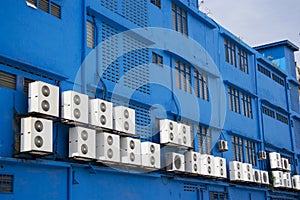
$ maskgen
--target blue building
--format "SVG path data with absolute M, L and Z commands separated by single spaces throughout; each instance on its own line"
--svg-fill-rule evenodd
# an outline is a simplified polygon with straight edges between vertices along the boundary
M 289 188 L 275 188 L 268 158 L 262 160 L 261 153 L 277 152 L 291 164 L 291 175 L 300 174 L 300 119 L 298 86 L 294 53 L 299 48 L 289 41 L 281 41 L 252 48 L 204 14 L 198 10 L 198 1 L 193 0 L 11 0 L 0 2 L 1 31 L 0 36 L 0 93 L 2 106 L 0 112 L 2 118 L 0 148 L 0 199 L 208 199 L 213 200 L 236 199 L 300 199 L 299 191 Z M 141 141 L 160 142 L 158 121 L 165 118 L 191 126 L 191 132 L 194 137 L 192 149 L 196 152 L 227 158 L 227 178 L 223 179 L 180 173 L 168 172 L 164 169 L 145 173 L 131 167 L 113 167 L 92 161 L 79 161 L 68 158 L 69 128 L 74 126 L 63 122 L 58 118 L 53 119 L 53 154 L 44 156 L 27 155 L 20 153 L 20 144 L 21 118 L 28 117 L 28 84 L 35 81 L 42 81 L 59 87 L 60 91 L 74 90 L 94 98 L 104 99 L 118 105 L 125 105 L 135 110 L 136 124 L 136 133 Z M 253 169 L 269 171 L 270 185 L 229 181 L 229 161 L 237 161 L 252 164 Z M 227 141 L 228 151 L 221 151 L 218 144 L 220 140 Z M 175 147 L 165 147 L 161 152 L 171 150 L 180 153 L 186 151 Z

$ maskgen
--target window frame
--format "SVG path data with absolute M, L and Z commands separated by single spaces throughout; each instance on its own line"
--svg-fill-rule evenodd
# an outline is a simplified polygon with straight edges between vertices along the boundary
M 197 136 L 198 152 L 202 154 L 207 154 L 211 155 L 212 153 L 212 134 L 210 128 L 206 126 L 198 125 L 197 128 Z
M 239 98 L 240 94 L 239 90 L 236 89 L 230 86 L 228 86 L 228 94 L 229 106 L 230 110 L 239 114 L 241 113 L 240 110 L 240 99 L 239 101 L 240 97 Z
M 172 24 L 173 30 L 174 30 L 183 34 L 186 36 L 188 36 L 188 26 L 187 11 L 186 11 L 182 8 L 177 5 L 178 4 L 172 3 Z
M 193 86 L 196 96 L 204 100 L 209 101 L 209 96 L 208 81 L 208 77 L 194 68 L 193 79 L 194 77 L 194 84 Z
M 33 8 L 36 9 L 43 11 L 59 19 L 63 18 L 62 17 L 62 9 L 61 5 L 52 0 L 25 0 L 25 1 L 27 5 L 28 6 Z M 55 7 L 56 7 L 59 14 L 60 15 L 57 15 L 51 10 Z M 42 7 L 43 4 L 44 6 L 46 3 L 47 7 Z M 40 3 L 42 2 L 45 3 L 45 4 Z
M 247 73 L 245 74 L 249 74 L 248 64 L 249 66 L 248 59 L 248 54 L 242 47 L 238 47 L 238 64 L 239 68 L 241 71 Z
M 150 0 L 150 3 L 154 5 L 159 8 L 161 8 L 161 0 Z
M 237 67 L 236 62 L 236 52 L 235 48 L 236 46 L 234 42 L 233 41 L 226 38 L 224 38 L 225 54 L 225 58 L 227 63 L 231 64 L 232 66 Z
M 246 157 L 246 162 L 252 164 L 253 166 L 257 166 L 257 162 L 256 157 L 257 159 L 256 152 L 256 146 L 257 146 L 255 142 L 245 139 L 244 141 L 245 145 L 245 150 L 246 154 L 245 159 Z
M 252 103 L 252 99 L 251 96 L 244 93 L 241 93 L 242 109 L 242 114 L 247 117 L 251 119 L 253 119 Z
M 162 67 L 163 65 L 163 56 L 160 55 L 154 52 L 152 52 L 152 63 Z
M 176 75 L 176 86 L 177 88 L 186 92 L 190 94 L 192 93 L 192 87 L 191 67 L 188 65 L 184 63 L 179 60 L 175 59 L 174 63 Z
M 235 161 L 244 162 L 244 143 L 243 138 L 242 138 L 238 136 L 232 135 L 231 138 L 231 142 L 232 148 L 233 158 Z

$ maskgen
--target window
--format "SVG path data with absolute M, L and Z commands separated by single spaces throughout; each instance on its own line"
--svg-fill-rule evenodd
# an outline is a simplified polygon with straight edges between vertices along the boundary
M 209 199 L 212 200 L 227 200 L 227 194 L 223 192 L 210 192 L 209 195 L 210 195 Z
M 225 50 L 226 62 L 227 62 L 236 67 L 236 58 L 235 49 L 235 45 L 232 41 L 225 39 L 224 42 L 225 46 Z
M 0 70 L 0 87 L 8 88 L 9 89 L 16 90 L 16 75 L 10 74 L 11 73 L 1 72 Z
M 244 161 L 243 146 L 243 142 L 242 138 L 236 136 L 232 136 L 232 143 L 233 157 L 235 161 L 245 162 Z
M 247 55 L 246 51 L 239 47 L 238 50 L 238 65 L 240 70 L 248 74 L 248 53 Z
M 246 163 L 249 163 L 255 166 L 257 165 L 256 162 L 256 149 L 255 142 L 249 141 L 250 140 L 245 140 L 245 144 L 246 156 Z
M 150 0 L 150 2 L 160 8 L 161 8 L 161 0 Z
M 252 119 L 253 117 L 252 112 L 252 108 L 251 97 L 248 95 L 243 93 L 241 94 L 242 100 L 242 114 L 247 117 Z
M 272 110 L 264 106 L 262 106 L 262 113 L 267 115 L 268 116 L 273 117 L 271 118 L 275 118 L 275 112 Z
M 181 8 L 175 4 L 173 2 L 172 5 L 172 15 L 173 29 L 185 35 L 188 35 L 187 24 L 187 15 L 186 11 Z
M 283 86 L 285 85 L 284 81 L 285 80 L 281 78 L 273 73 L 272 74 L 272 79 L 279 84 Z
M 86 34 L 87 42 L 87 46 L 91 48 L 94 48 L 94 24 L 88 21 L 86 23 Z
M 270 73 L 271 74 L 269 70 L 263 67 L 262 65 L 258 64 L 258 71 L 270 78 L 271 77 Z
M 152 63 L 156 64 L 160 66 L 163 66 L 163 57 L 162 56 L 157 54 L 153 52 L 152 55 Z
M 236 113 L 240 113 L 240 107 L 239 96 L 239 92 L 238 90 L 233 88 L 229 86 L 228 88 L 229 104 L 230 110 L 236 112 Z
M 191 93 L 191 67 L 177 60 L 175 60 L 176 79 L 176 84 L 177 88 L 178 88 L 189 93 Z
M 210 129 L 207 127 L 202 126 L 198 126 L 197 128 L 198 144 L 198 148 L 200 153 L 203 154 L 211 154 L 212 146 L 212 141 L 211 143 L 212 138 Z
M 208 84 L 207 76 L 206 76 L 199 72 L 195 69 L 194 70 L 194 89 L 196 96 L 204 100 L 209 101 Z
M 12 193 L 13 191 L 13 181 L 14 177 L 13 175 L 1 174 L 0 175 L 0 193 Z
M 281 114 L 277 113 L 276 114 L 276 119 L 281 122 L 287 124 L 288 124 L 288 118 Z
M 60 18 L 61 18 L 61 6 L 55 3 L 50 0 L 26 0 L 27 5 L 36 9 L 38 8 L 39 9 L 45 12 L 50 14 L 55 17 Z

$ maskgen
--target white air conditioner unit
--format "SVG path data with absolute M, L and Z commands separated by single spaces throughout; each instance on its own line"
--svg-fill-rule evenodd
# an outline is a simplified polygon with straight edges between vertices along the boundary
M 223 140 L 219 140 L 218 143 L 219 151 L 221 152 L 228 151 L 228 145 L 227 141 Z
M 53 126 L 52 128 L 53 122 L 50 120 L 48 120 L 40 118 L 30 117 L 26 117 L 28 118 L 22 118 L 21 121 L 21 125 L 20 152 L 26 152 L 34 154 L 43 154 L 52 153 L 53 151 L 53 147 L 52 143 L 53 139 Z
M 113 134 L 104 132 L 100 133 L 96 133 L 96 157 L 97 161 L 113 162 L 118 163 L 120 162 L 120 136 L 118 135 Z
M 283 172 L 283 184 L 285 188 L 292 188 L 291 176 L 290 172 Z
M 195 174 L 199 174 L 200 165 L 199 167 L 199 165 L 200 153 L 192 151 L 187 151 L 184 153 L 185 161 L 185 168 L 186 172 L 194 173 Z
M 113 108 L 114 124 L 114 129 L 120 132 L 122 132 L 134 135 L 135 133 L 135 110 L 124 106 L 117 106 Z
M 277 188 L 280 187 L 284 187 L 283 178 L 283 172 L 281 171 L 272 171 L 273 181 L 273 187 Z
M 283 171 L 287 171 L 290 172 L 291 170 L 291 166 L 288 159 L 286 158 L 281 158 L 281 162 Z
M 166 167 L 167 171 L 171 171 L 184 172 L 185 170 L 185 166 L 184 155 L 182 154 L 171 152 L 173 153 L 167 153 L 166 156 Z
M 113 103 L 99 99 L 90 99 L 89 102 L 89 124 L 91 124 L 91 125 L 103 128 L 112 129 L 113 127 Z
M 214 171 L 214 156 L 205 154 L 201 154 L 200 157 L 199 161 L 200 165 L 200 169 L 199 173 L 200 175 L 209 176 L 215 176 Z
M 279 153 L 273 152 L 269 153 L 270 168 L 273 169 L 282 169 L 281 157 Z
M 261 183 L 265 185 L 268 185 L 269 183 L 269 176 L 267 171 L 262 171 L 261 169 L 260 173 L 261 171 Z
M 121 137 L 121 143 L 120 147 L 121 155 L 121 162 L 125 164 L 136 165 L 141 165 L 141 144 L 140 140 L 128 137 Z
M 43 114 L 55 117 L 59 117 L 59 87 L 46 83 L 39 81 L 34 81 L 36 82 L 29 83 L 28 96 L 28 112 L 30 113 L 34 112 Z
M 252 168 L 252 164 L 245 163 L 244 162 L 242 166 L 243 176 L 243 180 L 246 182 L 253 182 L 253 175 Z
M 160 129 L 160 143 L 163 144 L 169 144 L 167 143 L 177 144 L 179 143 L 178 138 L 178 126 L 177 122 L 171 121 L 173 120 L 164 119 L 162 121 L 161 119 L 159 123 Z
M 220 178 L 226 178 L 227 176 L 226 159 L 224 158 L 218 157 L 214 157 L 214 176 Z
M 183 146 L 190 147 L 192 146 L 191 140 L 192 142 L 191 135 L 191 127 L 188 125 L 180 123 L 178 123 L 178 143 Z
M 241 162 L 235 161 L 231 161 L 229 164 L 230 176 L 230 180 L 233 181 L 243 181 L 243 163 Z
M 253 174 L 253 182 L 258 183 L 256 184 L 261 184 L 262 180 L 261 179 L 261 171 L 257 169 L 254 169 L 252 170 Z
M 267 155 L 266 151 L 259 151 L 259 160 L 266 160 L 267 159 Z
M 96 135 L 95 130 L 77 126 L 69 129 L 69 157 L 72 158 L 82 160 L 86 160 L 95 159 L 96 157 Z
M 292 177 L 292 181 L 293 189 L 298 190 L 300 190 L 300 175 L 295 175 Z
M 161 167 L 160 158 L 160 144 L 158 144 L 150 142 L 142 142 L 141 145 L 141 162 L 142 166 L 147 167 L 158 169 L 162 168 Z
M 88 124 L 88 96 L 74 91 L 64 91 L 66 92 L 62 92 L 62 102 L 61 117 L 64 119 L 82 123 Z

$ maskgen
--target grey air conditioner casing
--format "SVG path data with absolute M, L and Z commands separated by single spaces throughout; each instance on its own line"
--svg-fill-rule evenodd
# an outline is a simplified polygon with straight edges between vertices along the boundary
M 36 154 L 47 153 L 52 153 L 53 151 L 53 143 L 52 145 L 53 137 L 53 122 L 50 120 L 39 118 L 31 117 L 21 118 L 21 127 L 20 148 L 20 152 L 31 152 Z
M 259 151 L 259 160 L 266 160 L 267 159 L 267 155 L 266 151 Z
M 200 165 L 200 172 L 199 170 L 200 175 L 207 176 L 215 176 L 214 173 L 214 160 L 215 162 L 214 156 L 205 154 L 201 154 L 200 157 L 199 161 Z
M 74 91 L 64 91 L 66 92 L 62 92 L 62 98 L 61 113 L 61 117 L 64 119 L 82 123 L 87 124 L 88 124 L 88 96 Z
M 69 128 L 69 156 L 70 158 L 81 159 L 95 159 L 96 157 L 96 135 L 95 130 L 77 126 L 75 127 Z
M 150 142 L 142 142 L 141 145 L 141 158 L 142 166 L 151 168 L 160 169 L 161 167 L 160 148 L 160 144 L 158 144 Z
M 178 123 L 178 143 L 183 146 L 190 147 L 192 146 L 191 131 L 191 127 L 188 125 L 180 123 Z
M 141 144 L 140 140 L 128 137 L 121 137 L 120 144 L 121 158 L 121 162 L 125 164 L 136 165 L 141 165 Z
M 59 87 L 46 83 L 39 81 L 34 81 L 36 82 L 29 83 L 28 94 L 28 112 L 31 113 L 36 112 L 34 113 L 39 113 L 50 116 L 57 117 L 59 116 Z
M 292 188 L 292 180 L 290 172 L 283 172 L 283 184 L 285 188 Z
M 285 171 L 290 172 L 291 170 L 291 166 L 288 159 L 286 158 L 281 158 L 281 160 L 282 170 Z
M 281 171 L 272 171 L 273 181 L 273 187 L 277 188 L 284 187 L 283 176 L 283 172 Z
M 243 181 L 243 163 L 241 162 L 235 161 L 231 161 L 229 164 L 230 176 L 230 180 L 233 181 Z
M 252 164 L 244 163 L 242 165 L 243 176 L 243 180 L 246 182 L 253 182 L 253 175 L 252 168 Z
M 262 181 L 261 176 L 261 171 L 257 169 L 252 169 L 253 181 L 254 183 L 261 184 Z
M 300 190 L 300 175 L 294 175 L 292 178 L 292 185 L 294 190 Z
M 113 115 L 114 129 L 117 131 L 130 134 L 133 135 L 135 134 L 135 110 L 124 106 L 117 106 L 113 108 Z
M 281 155 L 279 153 L 275 152 L 271 152 L 270 154 L 269 152 L 269 156 L 270 168 L 273 169 L 282 169 Z
M 105 128 L 109 129 L 113 129 L 113 103 L 99 99 L 90 99 L 89 102 L 89 124 L 90 124 L 97 127 Z
M 218 143 L 220 153 L 221 152 L 228 151 L 228 145 L 227 141 L 223 140 L 219 140 Z
M 185 161 L 185 171 L 190 173 L 199 174 L 200 170 L 200 165 L 199 161 L 200 157 L 200 153 L 192 151 L 187 151 L 184 153 Z
M 174 144 L 179 144 L 178 131 L 178 123 L 174 121 L 166 119 L 162 119 L 164 120 L 160 120 L 159 124 L 160 128 L 160 143 L 163 144 L 171 143 Z
M 264 171 L 262 170 L 260 171 L 261 175 L 261 183 L 265 185 L 269 185 L 269 178 L 268 171 Z
M 100 133 L 96 133 L 96 157 L 97 161 L 113 162 L 118 163 L 120 162 L 120 136 L 114 134 L 103 132 Z
M 171 152 L 173 153 L 167 153 L 166 156 L 166 167 L 167 171 L 171 171 L 184 172 L 185 170 L 185 165 L 184 156 L 183 154 L 177 153 Z
M 225 178 L 227 177 L 227 173 L 226 160 L 225 158 L 218 157 L 214 157 L 214 176 L 220 178 Z

